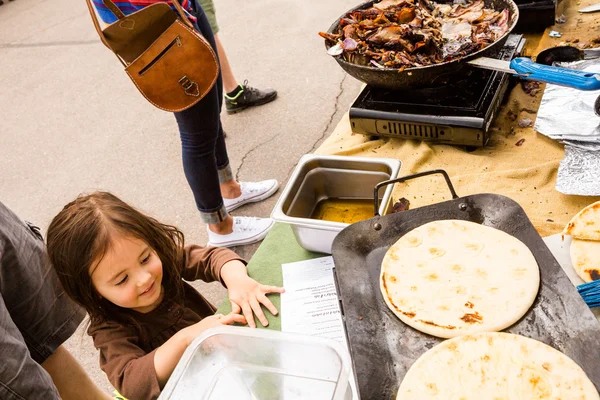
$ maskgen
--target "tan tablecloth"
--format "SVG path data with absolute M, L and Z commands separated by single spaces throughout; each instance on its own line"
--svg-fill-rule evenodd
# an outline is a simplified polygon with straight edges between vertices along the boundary
M 532 127 L 522 128 L 518 126 L 519 119 L 528 118 L 534 120 L 542 95 L 542 91 L 533 97 L 524 92 L 520 84 L 511 91 L 507 102 L 500 111 L 491 128 L 492 135 L 488 146 L 467 153 L 463 148 L 409 140 L 385 138 L 371 141 L 365 136 L 352 134 L 347 113 L 342 119 L 328 139 L 317 149 L 316 154 L 327 154 L 376 157 L 391 157 L 403 161 L 400 176 L 432 169 L 442 168 L 448 172 L 459 196 L 481 193 L 495 193 L 510 197 L 522 206 L 540 234 L 546 236 L 560 232 L 574 214 L 587 205 L 600 199 L 600 197 L 568 196 L 560 193 L 554 189 L 558 167 L 564 155 L 563 145 L 535 132 Z M 544 34 L 527 35 L 526 55 L 535 55 L 546 48 L 555 46 L 564 41 L 578 39 L 577 44 L 588 43 L 600 35 L 599 24 L 600 14 L 579 14 L 576 10 L 600 0 L 567 0 L 559 6 L 558 16 L 564 11 L 568 22 L 549 28 Z M 396 185 L 393 196 L 394 202 L 403 197 L 408 199 L 412 208 L 439 202 L 451 198 L 442 176 L 432 176 Z M 551 30 L 557 30 L 564 35 L 559 39 L 551 38 L 547 33 Z M 509 113 L 515 113 L 517 118 L 509 118 Z M 516 144 L 523 139 L 522 145 Z

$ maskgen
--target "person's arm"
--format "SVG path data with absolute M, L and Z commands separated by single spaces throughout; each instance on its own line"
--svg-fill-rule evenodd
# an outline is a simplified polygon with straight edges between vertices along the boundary
M 154 359 L 155 351 L 148 353 L 141 348 L 139 333 L 135 328 L 112 322 L 96 323 L 92 322 L 88 331 L 94 340 L 94 345 L 99 351 L 100 368 L 105 372 L 109 381 L 121 394 L 127 398 L 154 399 L 158 398 L 161 389 L 154 368 Z
M 205 247 L 197 245 L 189 245 L 184 248 L 183 258 L 181 262 L 182 278 L 188 281 L 202 280 L 206 282 L 219 281 L 221 268 L 228 262 L 234 260 L 240 261 L 240 263 L 245 264 L 245 261 L 234 252 L 226 248 L 218 247 Z
M 228 288 L 233 314 L 243 313 L 250 327 L 256 327 L 253 314 L 255 314 L 263 326 L 267 326 L 268 322 L 261 308 L 262 303 L 273 315 L 277 315 L 277 310 L 266 296 L 269 293 L 284 293 L 284 288 L 274 286 L 262 285 L 247 275 L 246 262 L 230 249 L 215 247 L 202 247 L 197 245 L 185 246 L 182 270 L 182 277 L 186 280 L 202 279 L 207 282 L 219 280 Z
M 197 336 L 202 332 L 210 328 L 223 325 L 228 325 L 235 322 L 239 323 L 246 324 L 246 320 L 243 316 L 236 314 L 230 314 L 225 316 L 221 314 L 218 314 L 213 316 L 207 317 L 197 323 L 182 330 L 177 333 L 155 351 L 154 358 L 154 366 L 159 384 L 162 389 L 168 380 L 186 349 Z
M 60 346 L 56 349 L 55 353 L 42 363 L 42 367 L 48 372 L 62 399 L 67 400 L 78 400 L 82 399 L 99 400 L 110 400 L 113 398 L 98 388 L 92 381 L 81 366 L 77 361 L 64 346 Z
M 188 345 L 203 331 L 212 327 L 236 322 L 246 324 L 244 316 L 231 314 L 226 316 L 220 315 L 211 316 L 178 332 L 162 345 L 148 354 L 140 347 L 138 334 L 134 328 L 111 322 L 107 322 L 90 327 L 88 333 L 93 336 L 95 346 L 100 352 L 100 365 L 111 383 L 125 398 L 156 399 L 172 373 Z

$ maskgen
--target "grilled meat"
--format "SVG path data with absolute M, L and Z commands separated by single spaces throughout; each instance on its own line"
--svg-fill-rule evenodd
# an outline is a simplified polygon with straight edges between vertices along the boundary
M 348 61 L 362 65 L 372 65 L 402 69 L 440 63 L 466 56 L 487 46 L 505 34 L 509 28 L 509 9 L 499 11 L 486 8 L 482 0 L 457 1 L 453 4 L 438 4 L 429 0 L 383 0 L 367 9 L 357 10 L 347 13 L 340 21 L 340 31 L 333 34 L 322 32 L 318 33 L 332 44 L 342 43 L 343 52 L 341 56 Z

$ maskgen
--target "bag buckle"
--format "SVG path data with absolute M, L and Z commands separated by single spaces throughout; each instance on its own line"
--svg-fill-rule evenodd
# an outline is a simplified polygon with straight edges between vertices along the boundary
M 186 76 L 184 76 L 178 80 L 179 84 L 183 87 L 184 91 L 185 94 L 189 96 L 198 97 L 200 94 L 199 89 L 197 83 L 191 80 Z

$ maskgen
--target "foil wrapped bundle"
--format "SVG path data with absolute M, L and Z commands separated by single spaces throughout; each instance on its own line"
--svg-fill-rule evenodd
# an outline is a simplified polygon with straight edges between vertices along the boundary
M 565 156 L 559 165 L 557 180 L 555 188 L 560 192 L 566 194 L 574 195 L 595 196 L 600 195 L 600 151 L 594 151 L 586 150 L 568 145 L 565 145 Z
M 600 195 L 600 118 L 595 111 L 596 102 L 600 96 L 600 91 L 585 91 L 547 84 L 544 92 L 534 128 L 538 132 L 553 139 L 561 141 L 565 144 L 565 156 L 560 165 L 557 178 L 556 189 L 565 194 L 595 196 Z M 594 59 L 560 66 L 592 72 L 600 73 L 600 59 Z

